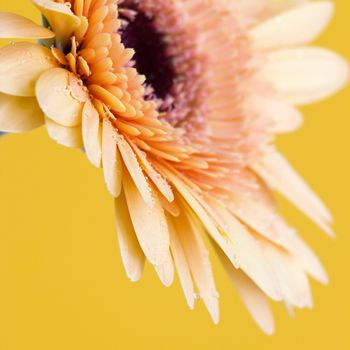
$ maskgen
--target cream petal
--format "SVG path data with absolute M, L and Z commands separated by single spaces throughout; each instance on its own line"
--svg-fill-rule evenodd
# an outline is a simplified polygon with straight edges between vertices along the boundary
M 195 302 L 194 293 L 194 289 L 193 282 L 190 269 L 184 252 L 173 222 L 171 218 L 168 215 L 168 224 L 169 230 L 171 251 L 174 259 L 174 261 L 180 281 L 188 305 L 191 310 L 194 308 L 194 300 Z
M 145 261 L 145 257 L 136 236 L 131 220 L 124 193 L 122 192 L 119 197 L 115 199 L 115 208 L 116 224 L 116 228 L 122 260 L 128 277 L 131 281 L 136 282 L 141 278 L 144 269 Z
M 180 216 L 173 222 L 182 246 L 190 269 L 194 280 L 198 288 L 200 297 L 206 306 L 215 324 L 219 323 L 219 312 L 218 293 L 216 289 L 214 278 L 208 252 L 203 242 L 202 235 L 205 235 L 205 231 L 200 222 L 199 222 L 189 215 L 186 216 L 184 210 Z
M 151 163 L 151 162 L 148 161 L 146 154 L 139 149 L 136 145 L 131 144 L 132 147 L 139 159 L 141 164 L 142 164 L 144 170 L 157 188 L 170 203 L 174 200 L 174 195 L 171 188 L 166 179 L 161 176 L 154 168 Z
M 266 258 L 270 263 L 275 275 L 279 282 L 280 288 L 283 298 L 287 304 L 300 308 L 306 307 L 311 308 L 313 304 L 309 283 L 306 275 L 302 268 L 296 259 L 284 251 L 277 248 L 268 242 L 261 240 L 259 242 Z
M 114 127 L 108 119 L 103 119 L 102 140 L 102 159 L 103 169 L 105 180 L 108 190 L 113 197 L 117 197 L 120 195 L 122 187 L 122 161 L 119 153 L 117 147 L 117 133 Z
M 332 220 L 331 214 L 322 202 L 313 192 L 310 188 L 304 181 L 295 171 L 284 157 L 271 147 L 267 147 L 265 150 L 261 150 L 261 154 L 256 162 L 252 167 L 271 187 L 281 193 L 322 228 L 325 232 L 331 236 L 334 235 L 329 225 Z
M 39 107 L 35 98 L 31 97 L 19 97 L 0 93 L 0 130 L 4 132 L 15 133 L 28 131 L 36 128 L 40 126 L 44 123 L 44 116 Z
M 151 208 L 146 204 L 135 184 L 133 180 L 127 172 L 123 177 L 123 185 L 130 215 L 136 235 L 144 253 L 149 261 L 154 265 L 160 266 L 164 263 L 168 257 L 169 251 L 169 233 L 165 215 L 160 202 L 155 191 L 153 191 L 149 186 L 153 199 L 153 207 Z
M 223 208 L 217 205 L 214 209 L 218 214 L 223 223 L 223 227 L 229 236 L 233 243 L 235 256 L 239 266 L 268 296 L 277 301 L 281 299 L 280 288 L 271 268 L 262 251 L 255 239 L 243 225 L 231 214 Z
M 46 28 L 40 26 L 28 19 L 17 14 L 4 12 L 0 12 L 0 38 L 8 38 L 13 39 L 17 38 L 22 39 L 46 39 L 55 37 L 54 33 Z
M 0 49 L 0 92 L 12 95 L 30 97 L 35 95 L 35 84 L 40 75 L 47 70 L 58 66 L 57 62 L 53 57 L 50 50 L 42 46 L 31 43 L 22 42 L 20 43 L 14 43 L 1 48 Z
M 311 103 L 325 98 L 337 92 L 345 85 L 349 78 L 349 65 L 342 57 L 328 50 L 315 47 L 304 47 L 293 49 L 285 49 L 273 52 L 266 55 L 266 60 L 262 66 L 259 77 L 269 83 L 280 94 L 282 98 L 291 103 L 301 105 Z
M 328 24 L 334 12 L 334 4 L 330 1 L 317 1 L 298 6 L 269 19 L 251 30 L 250 33 L 255 48 L 260 50 L 273 49 L 281 47 L 291 46 L 305 44 L 314 40 L 323 30 Z
M 78 28 L 81 23 L 79 17 L 75 16 L 69 7 L 66 3 L 58 3 L 54 1 L 50 0 L 31 0 L 34 4 L 40 11 L 47 20 L 55 33 L 56 33 L 56 44 L 60 49 L 64 49 L 74 31 Z
M 57 123 L 49 118 L 46 118 L 46 126 L 49 136 L 59 144 L 67 147 L 74 148 L 81 148 L 83 147 L 81 126 L 73 127 L 67 127 Z
M 84 106 L 83 110 L 82 119 L 82 128 L 84 147 L 87 156 L 91 163 L 97 167 L 101 167 L 102 151 L 102 129 L 100 125 L 100 119 L 98 113 L 90 101 L 87 101 Z
M 303 121 L 303 117 L 300 111 L 290 104 L 283 101 L 277 98 L 266 96 L 253 95 L 248 98 L 247 103 L 247 108 L 260 118 L 262 118 L 264 122 L 268 124 L 268 128 L 271 133 L 282 133 L 291 132 L 299 128 Z
M 168 253 L 165 260 L 162 264 L 158 265 L 155 265 L 154 267 L 161 281 L 166 287 L 170 287 L 172 285 L 174 278 L 174 266 L 172 257 L 169 251 Z
M 64 126 L 73 127 L 81 124 L 82 116 L 82 112 L 84 104 L 73 96 L 72 88 L 70 87 L 69 80 L 70 73 L 66 70 L 62 68 L 53 68 L 43 73 L 39 78 L 36 84 L 36 94 L 40 107 L 47 117 Z
M 256 285 L 253 281 L 249 278 L 239 269 L 235 269 L 227 258 L 217 246 L 214 246 L 221 261 L 232 283 L 241 297 L 246 307 L 253 318 L 258 325 L 266 334 L 270 335 L 274 333 L 274 322 L 273 315 L 266 296 Z
M 119 135 L 117 139 L 117 144 L 124 163 L 143 199 L 148 206 L 152 207 L 153 203 L 153 200 L 150 187 L 145 177 L 137 159 L 136 156 L 128 142 L 125 140 L 123 136 Z

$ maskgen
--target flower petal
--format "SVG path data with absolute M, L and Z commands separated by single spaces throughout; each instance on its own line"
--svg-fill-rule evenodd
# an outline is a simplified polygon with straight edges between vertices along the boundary
M 39 107 L 35 98 L 31 97 L 21 97 L 9 95 L 4 94 L 0 93 L 0 130 L 4 132 L 15 133 L 28 131 L 36 128 L 40 126 L 44 123 L 44 116 Z
M 119 135 L 117 139 L 117 145 L 124 162 L 125 166 L 139 191 L 143 199 L 148 206 L 152 207 L 153 203 L 153 199 L 151 193 L 150 186 L 147 181 L 140 166 L 135 154 L 132 149 L 128 142 L 125 140 L 123 136 Z
M 170 242 L 171 250 L 174 260 L 174 261 L 180 281 L 183 290 L 187 301 L 187 303 L 190 309 L 194 309 L 194 288 L 191 274 L 189 266 L 187 261 L 177 233 L 174 225 L 172 220 L 168 215 L 168 223 L 170 238 Z
M 270 147 L 261 151 L 260 157 L 252 167 L 272 188 L 280 192 L 316 223 L 327 233 L 331 236 L 334 235 L 328 224 L 333 220 L 328 210 L 322 202 L 313 192 L 310 188 L 301 178 L 282 155 L 277 152 L 274 148 Z
M 229 236 L 233 243 L 235 256 L 238 263 L 238 267 L 242 269 L 264 292 L 266 294 L 274 300 L 279 301 L 281 298 L 280 288 L 271 268 L 262 251 L 255 239 L 249 232 L 244 225 L 243 225 L 231 214 L 222 207 L 216 206 L 215 209 L 223 223 L 225 230 Z
M 117 149 L 117 133 L 114 127 L 109 120 L 105 119 L 103 120 L 102 141 L 102 159 L 103 169 L 105 180 L 108 190 L 113 197 L 117 197 L 120 195 L 122 187 L 122 163 L 120 155 Z
M 169 251 L 166 256 L 165 260 L 162 264 L 158 265 L 155 265 L 154 267 L 161 281 L 166 287 L 170 287 L 172 285 L 174 278 L 174 265 L 172 257 Z
M 81 126 L 73 127 L 67 127 L 57 123 L 49 118 L 46 118 L 46 126 L 49 136 L 53 139 L 58 143 L 64 146 L 74 148 L 81 148 L 83 147 Z
M 130 217 L 124 193 L 122 192 L 119 197 L 115 199 L 116 228 L 122 260 L 128 277 L 131 281 L 135 282 L 139 280 L 142 274 L 144 267 L 145 261 L 145 257 L 136 236 Z
M 235 269 L 222 251 L 216 246 L 214 246 L 221 261 L 232 283 L 241 297 L 246 307 L 253 318 L 258 325 L 266 334 L 270 335 L 274 333 L 274 322 L 273 315 L 266 296 L 256 285 L 254 282 L 239 269 Z
M 41 12 L 45 18 L 46 18 L 53 30 L 56 34 L 56 44 L 59 49 L 64 49 L 75 29 L 79 27 L 80 23 L 81 23 L 79 17 L 75 16 L 69 7 L 66 3 L 60 3 L 50 0 L 31 0 L 34 4 Z
M 182 212 L 178 218 L 173 221 L 180 240 L 189 266 L 194 280 L 199 290 L 200 297 L 205 304 L 215 324 L 219 323 L 219 316 L 218 293 L 216 289 L 214 278 L 208 252 L 202 240 L 201 234 L 205 234 L 205 232 L 202 225 L 191 218 Z
M 102 149 L 102 142 L 101 138 L 102 134 L 100 124 L 100 119 L 98 113 L 90 101 L 87 101 L 84 106 L 83 110 L 82 123 L 82 129 L 84 146 L 86 154 L 91 163 L 97 167 L 101 167 Z
M 267 55 L 267 59 L 263 66 L 259 75 L 262 79 L 270 83 L 275 90 L 281 94 L 284 99 L 293 104 L 308 104 L 325 98 L 339 91 L 346 83 L 349 77 L 349 65 L 342 57 L 328 50 L 315 47 L 305 47 L 294 49 L 288 49 L 272 52 Z
M 156 193 L 150 189 L 152 192 L 153 201 L 154 203 L 152 209 L 147 205 L 142 197 L 133 180 L 127 172 L 123 177 L 123 185 L 131 219 L 139 242 L 148 260 L 154 265 L 160 265 L 164 263 L 168 257 L 169 251 L 169 235 L 168 228 L 164 212 Z
M 282 133 L 291 132 L 299 128 L 303 121 L 303 117 L 300 111 L 290 104 L 281 100 L 277 98 L 266 96 L 260 96 L 256 95 L 254 96 L 250 96 L 247 102 L 247 106 L 249 110 L 256 114 L 258 117 L 262 118 L 264 122 L 268 124 L 268 130 L 272 133 Z
M 36 84 L 36 95 L 41 108 L 47 117 L 64 126 L 73 127 L 81 124 L 82 116 L 82 112 L 84 104 L 73 96 L 72 90 L 69 84 L 69 77 L 70 73 L 66 70 L 61 68 L 54 68 L 47 71 L 41 75 Z
M 0 92 L 12 95 L 29 97 L 35 95 L 35 84 L 40 75 L 47 70 L 58 66 L 57 62 L 53 57 L 49 49 L 39 45 L 31 43 L 21 42 L 23 43 L 14 43 L 1 48 L 0 49 Z
M 250 35 L 253 40 L 254 48 L 263 50 L 289 46 L 305 44 L 314 40 L 323 30 L 329 22 L 334 12 L 334 4 L 330 1 L 317 1 L 298 6 L 269 19 L 251 30 Z
M 43 27 L 38 25 L 30 20 L 17 14 L 4 12 L 0 12 L 0 38 L 8 38 L 13 39 L 17 38 L 22 39 L 46 39 L 55 37 L 55 33 Z
M 307 307 L 311 308 L 313 304 L 309 282 L 305 273 L 296 259 L 283 250 L 277 248 L 265 240 L 261 240 L 260 243 L 266 258 L 270 263 L 273 271 L 279 282 L 280 288 L 283 298 L 287 304 L 302 308 Z

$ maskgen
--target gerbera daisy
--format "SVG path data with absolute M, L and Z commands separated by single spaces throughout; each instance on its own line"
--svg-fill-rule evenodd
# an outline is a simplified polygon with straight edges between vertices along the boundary
M 202 238 L 208 236 L 238 292 L 255 320 L 266 333 L 273 333 L 273 320 L 266 297 L 283 302 L 290 308 L 312 307 L 308 275 L 326 284 L 327 276 L 319 261 L 296 233 L 277 213 L 271 189 L 281 192 L 331 236 L 331 216 L 325 207 L 272 144 L 274 134 L 294 131 L 302 122 L 301 114 L 294 106 L 314 102 L 338 91 L 348 80 L 348 65 L 342 58 L 328 50 L 306 45 L 322 31 L 333 15 L 332 1 L 268 0 L 31 0 L 42 13 L 43 27 L 13 13 L 0 13 L 0 38 L 34 39 L 39 41 L 12 42 L 0 49 L 0 130 L 7 133 L 23 132 L 45 125 L 51 138 L 64 146 L 83 148 L 92 164 L 103 169 L 108 190 L 115 199 L 116 226 L 123 261 L 128 277 L 133 281 L 140 279 L 146 258 L 153 266 L 166 287 L 172 283 L 176 269 L 189 307 L 193 309 L 196 297 L 202 299 L 215 323 L 219 320 L 218 296 L 208 254 Z

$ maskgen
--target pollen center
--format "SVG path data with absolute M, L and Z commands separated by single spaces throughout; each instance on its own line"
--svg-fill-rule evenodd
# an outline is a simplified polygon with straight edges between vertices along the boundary
M 154 21 L 150 16 L 144 13 L 138 8 L 127 2 L 120 8 L 121 18 L 125 21 L 123 30 L 121 32 L 122 43 L 127 47 L 135 50 L 134 60 L 137 71 L 141 74 L 145 75 L 146 79 L 146 84 L 152 88 L 155 95 L 160 99 L 164 99 L 170 92 L 176 74 L 174 68 L 171 57 L 167 53 L 167 46 L 165 38 L 165 34 L 158 30 Z

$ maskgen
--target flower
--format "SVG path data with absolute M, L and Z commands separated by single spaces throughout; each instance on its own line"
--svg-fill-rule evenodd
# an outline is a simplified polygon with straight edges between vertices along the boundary
M 307 45 L 325 28 L 333 13 L 332 1 L 214 0 L 31 0 L 43 15 L 43 27 L 13 13 L 0 13 L 0 38 L 28 40 L 12 43 L 0 49 L 0 131 L 5 132 L 25 132 L 45 124 L 50 137 L 65 146 L 83 148 L 92 164 L 103 169 L 108 190 L 115 199 L 116 226 L 123 261 L 128 277 L 133 281 L 140 279 L 146 258 L 153 265 L 162 282 L 168 287 L 172 282 L 176 268 L 189 307 L 193 308 L 196 297 L 200 295 L 215 323 L 219 318 L 218 297 L 208 254 L 202 238 L 208 235 L 230 278 L 256 322 L 267 333 L 273 333 L 273 320 L 266 297 L 283 302 L 290 308 L 312 307 L 308 275 L 326 284 L 327 276 L 318 259 L 296 233 L 277 213 L 271 189 L 279 191 L 331 236 L 331 214 L 272 144 L 274 134 L 294 131 L 302 123 L 302 116 L 295 106 L 320 100 L 338 91 L 348 80 L 348 64 L 339 56 L 328 50 Z M 27 39 L 40 40 L 36 44 Z

